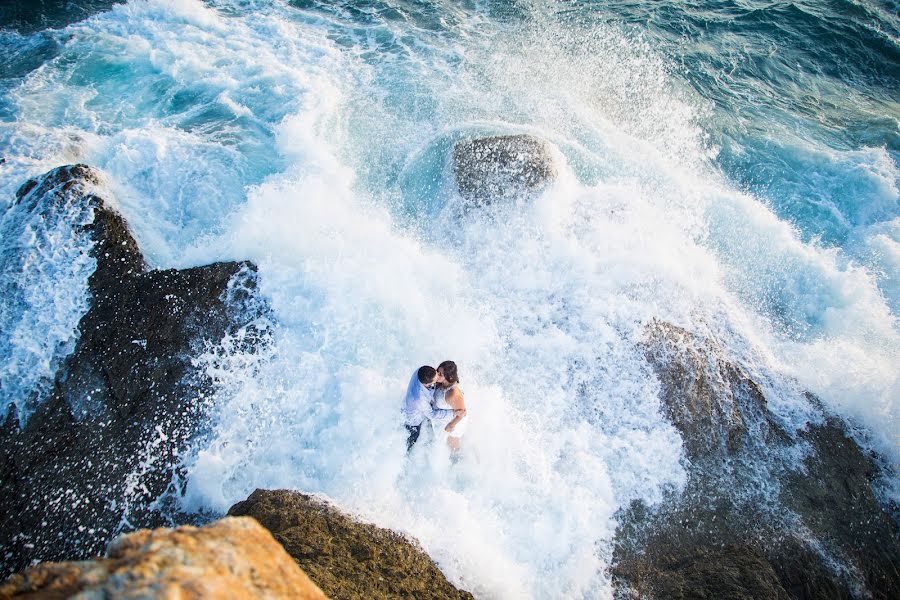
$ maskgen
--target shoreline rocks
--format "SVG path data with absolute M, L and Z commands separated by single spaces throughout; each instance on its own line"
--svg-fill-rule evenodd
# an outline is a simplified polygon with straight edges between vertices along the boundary
M 249 352 L 266 341 L 265 318 L 267 307 L 257 294 L 256 268 L 250 263 L 227 262 L 181 270 L 146 270 L 145 261 L 123 218 L 92 192 L 99 177 L 89 166 L 63 166 L 23 185 L 16 198 L 28 210 L 39 212 L 48 202 L 81 202 L 93 208 L 94 218 L 79 234 L 90 237 L 97 268 L 89 278 L 90 306 L 78 324 L 79 336 L 73 351 L 63 361 L 45 398 L 38 398 L 33 412 L 23 424 L 13 409 L 7 414 L 0 432 L 0 539 L 5 551 L 0 557 L 0 573 L 20 570 L 35 560 L 57 560 L 87 557 L 97 553 L 111 536 L 134 528 L 170 524 L 171 509 L 158 500 L 178 485 L 178 458 L 190 440 L 202 430 L 215 385 L 194 359 L 229 336 L 240 338 Z
M 877 464 L 851 439 L 840 419 L 826 414 L 821 423 L 798 432 L 785 431 L 770 415 L 763 389 L 713 341 L 703 340 L 676 326 L 655 322 L 647 328 L 645 353 L 660 379 L 663 410 L 683 436 L 688 480 L 682 492 L 672 492 L 660 505 L 651 508 L 637 502 L 622 512 L 616 537 L 612 575 L 623 597 L 688 598 L 738 598 L 847 599 L 864 595 L 879 600 L 900 597 L 900 529 L 887 510 L 880 505 L 871 485 L 881 473 Z
M 464 600 L 473 598 L 471 594 L 454 587 L 416 542 L 393 531 L 357 521 L 325 502 L 308 495 L 288 490 L 257 490 L 246 500 L 236 504 L 227 512 L 231 516 L 252 516 L 270 531 L 297 563 L 324 592 L 333 598 L 350 599 L 386 598 L 449 599 Z
M 202 598 L 215 599 L 248 598 L 326 600 L 326 596 L 294 562 L 272 535 L 251 518 L 228 517 L 201 528 L 184 526 L 173 529 L 142 530 L 118 537 L 109 544 L 106 557 L 89 561 L 39 564 L 11 577 L 0 585 L 0 599 L 45 597 L 66 598 L 71 596 L 114 599 L 161 598 Z
M 473 596 L 452 586 L 416 541 L 395 532 L 355 520 L 321 499 L 290 490 L 256 490 L 251 496 L 233 506 L 226 517 L 201 528 L 190 526 L 141 530 L 115 538 L 108 544 L 105 557 L 63 563 L 43 562 L 0 582 L 0 599 L 40 597 L 69 597 L 80 594 L 117 599 L 161 597 L 200 598 L 294 598 L 319 600 L 331 597 L 338 599 L 399 598 L 471 600 Z
M 682 435 L 687 456 L 692 460 L 700 460 L 709 456 L 735 456 L 748 446 L 785 442 L 791 438 L 769 417 L 766 399 L 761 389 L 740 366 L 726 359 L 724 349 L 709 341 L 702 342 L 685 330 L 667 323 L 655 322 L 648 327 L 644 349 L 645 355 L 659 378 L 664 413 Z

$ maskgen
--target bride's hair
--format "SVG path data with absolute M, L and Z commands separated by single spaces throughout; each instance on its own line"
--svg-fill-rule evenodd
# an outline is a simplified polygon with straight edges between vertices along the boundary
M 443 372 L 444 377 L 450 384 L 454 384 L 459 382 L 458 374 L 457 369 L 455 362 L 447 360 L 439 364 L 437 368 Z

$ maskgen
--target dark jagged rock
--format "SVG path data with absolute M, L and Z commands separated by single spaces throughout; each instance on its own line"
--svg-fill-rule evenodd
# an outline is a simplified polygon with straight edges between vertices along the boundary
M 804 461 L 802 470 L 791 470 L 786 473 L 780 498 L 784 505 L 802 517 L 803 525 L 827 547 L 832 546 L 840 549 L 839 554 L 847 558 L 874 598 L 900 598 L 900 530 L 886 512 L 879 509 L 879 503 L 873 491 L 872 484 L 880 475 L 880 468 L 847 433 L 844 424 L 835 417 L 830 417 L 822 425 L 800 432 L 800 438 L 811 445 L 812 451 Z
M 84 19 L 96 13 L 107 10 L 125 0 L 82 0 L 75 2 L 68 0 L 29 0 L 25 2 L 0 2 L 0 29 L 13 28 L 24 34 L 29 34 L 44 28 L 61 28 Z
M 88 557 L 100 551 L 108 539 L 118 531 L 167 523 L 157 499 L 176 483 L 177 457 L 202 426 L 214 384 L 191 360 L 229 335 L 238 336 L 251 348 L 265 339 L 263 320 L 267 307 L 256 297 L 256 268 L 250 263 L 228 262 L 181 270 L 145 270 L 144 260 L 122 217 L 91 191 L 99 181 L 90 167 L 78 165 L 59 168 L 21 187 L 16 200 L 26 210 L 41 211 L 51 202 L 83 202 L 94 208 L 94 219 L 81 232 L 92 240 L 97 267 L 89 279 L 90 307 L 79 323 L 79 340 L 57 373 L 47 398 L 43 398 L 23 425 L 10 413 L 0 433 L 0 539 L 5 552 L 0 558 L 3 572 L 20 570 L 35 559 L 54 560 Z
M 464 199 L 475 205 L 487 204 L 494 200 L 540 189 L 556 176 L 557 171 L 548 144 L 540 139 L 527 135 L 509 135 L 483 138 L 461 141 L 454 146 L 452 157 L 452 166 L 458 188 Z
M 654 583 L 651 589 L 641 589 L 641 596 L 672 600 L 695 598 L 746 600 L 770 599 L 775 600 L 786 600 L 790 598 L 784 590 L 778 577 L 764 556 L 752 547 L 742 546 L 730 546 L 712 554 L 702 550 L 693 555 L 661 558 L 655 566 L 657 571 L 652 574 Z
M 687 457 L 688 480 L 684 490 L 651 509 L 637 502 L 621 515 L 612 573 L 623 595 L 645 598 L 742 598 L 849 599 L 865 593 L 876 599 L 900 598 L 900 538 L 897 525 L 873 493 L 872 482 L 881 474 L 878 466 L 847 434 L 843 423 L 831 416 L 801 432 L 785 432 L 769 414 L 763 390 L 713 342 L 701 340 L 684 330 L 666 323 L 653 323 L 647 330 L 645 353 L 660 378 L 663 409 L 683 436 Z
M 452 586 L 433 562 L 415 542 L 392 531 L 356 521 L 324 502 L 302 493 L 285 490 L 256 490 L 248 499 L 233 506 L 228 514 L 232 516 L 252 516 L 268 529 L 313 581 L 330 597 L 344 599 L 393 598 L 443 599 L 469 599 L 473 596 Z

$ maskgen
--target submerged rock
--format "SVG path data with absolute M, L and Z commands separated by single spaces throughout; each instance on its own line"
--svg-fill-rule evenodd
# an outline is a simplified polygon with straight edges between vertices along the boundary
M 117 538 L 108 546 L 107 557 L 90 561 L 59 563 L 43 563 L 11 577 L 0 586 L 0 599 L 25 598 L 65 598 L 74 596 L 106 599 L 169 598 L 208 598 L 213 599 L 252 598 L 322 600 L 327 598 L 264 528 L 251 518 L 225 518 L 202 528 L 185 526 L 174 529 L 143 530 Z
M 470 599 L 473 595 L 457 589 L 449 583 L 430 557 L 413 541 L 393 531 L 356 521 L 323 501 L 301 493 L 285 490 L 256 490 L 248 499 L 233 506 L 228 513 L 233 516 L 252 516 L 271 532 L 316 584 L 331 597 L 346 599 L 391 598 L 443 599 Z
M 847 434 L 845 425 L 836 417 L 824 415 L 822 422 L 799 432 L 786 431 L 768 410 L 764 392 L 739 365 L 728 359 L 721 346 L 669 324 L 655 322 L 647 328 L 645 353 L 660 379 L 663 410 L 683 435 L 689 476 L 685 488 L 651 509 L 637 502 L 623 513 L 617 533 L 612 573 L 623 597 L 690 598 L 794 598 L 799 599 L 868 597 L 885 600 L 900 597 L 900 529 L 873 492 L 872 483 L 882 474 L 879 465 Z
M 492 201 L 539 189 L 557 176 L 557 169 L 548 143 L 530 135 L 511 135 L 490 137 L 461 141 L 454 146 L 452 157 L 452 168 L 458 188 L 464 199 L 475 205 L 488 204 Z
M 79 322 L 77 343 L 56 374 L 49 393 L 38 399 L 33 413 L 23 423 L 10 411 L 0 432 L 0 530 L 2 572 L 20 570 L 35 560 L 57 560 L 87 557 L 98 553 L 110 537 L 123 530 L 168 523 L 160 497 L 178 485 L 178 456 L 200 430 L 215 386 L 195 358 L 230 336 L 250 352 L 266 339 L 265 318 L 267 307 L 257 296 L 256 268 L 250 263 L 228 262 L 181 270 L 146 270 L 144 259 L 123 218 L 92 191 L 99 178 L 89 167 L 78 165 L 58 168 L 22 186 L 15 200 L 22 208 L 39 213 L 51 203 L 80 202 L 93 208 L 93 218 L 79 233 L 90 238 L 97 268 L 89 278 L 90 307 Z

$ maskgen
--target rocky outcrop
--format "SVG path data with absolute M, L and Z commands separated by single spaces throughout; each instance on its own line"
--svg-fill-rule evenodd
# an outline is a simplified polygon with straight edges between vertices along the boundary
M 109 545 L 106 558 L 83 562 L 43 563 L 11 577 L 0 586 L 0 599 L 27 598 L 68 598 L 78 594 L 80 598 L 103 598 L 110 600 L 148 598 L 219 599 L 245 598 L 325 600 L 326 596 L 302 571 L 266 530 L 251 518 L 226 518 L 202 528 L 185 526 L 174 529 L 143 530 L 117 538 Z
M 660 381 L 663 410 L 683 435 L 688 474 L 686 488 L 652 509 L 636 502 L 621 516 L 612 572 L 624 597 L 659 598 L 750 598 L 839 599 L 863 596 L 880 599 L 900 597 L 900 539 L 897 525 L 873 493 L 872 483 L 881 474 L 879 465 L 848 435 L 842 422 L 833 416 L 823 416 L 822 422 L 799 432 L 785 431 L 769 412 L 763 389 L 749 378 L 746 370 L 728 359 L 722 347 L 669 324 L 653 322 L 647 330 L 645 352 Z
M 677 599 L 696 598 L 746 600 L 789 600 L 790 596 L 786 592 L 771 565 L 759 551 L 749 546 L 734 545 L 719 549 L 713 553 L 700 548 L 694 553 L 686 553 L 658 559 L 652 568 L 638 574 L 640 585 L 636 595 L 642 598 Z M 652 587 L 645 584 L 647 579 L 653 579 Z
M 472 205 L 484 205 L 496 200 L 538 190 L 556 177 L 557 169 L 548 143 L 529 135 L 510 135 L 474 139 L 457 142 L 452 152 L 452 168 L 458 188 L 463 198 Z
M 94 192 L 100 179 L 89 167 L 78 165 L 59 168 L 22 186 L 15 200 L 23 210 L 42 211 L 52 202 L 82 202 L 93 208 L 93 219 L 79 233 L 90 238 L 97 267 L 89 280 L 90 308 L 80 321 L 78 342 L 57 373 L 47 397 L 37 399 L 36 408 L 23 424 L 10 412 L 0 433 L 0 537 L 5 552 L 0 558 L 3 573 L 22 569 L 36 559 L 57 560 L 87 557 L 99 552 L 110 537 L 123 530 L 167 524 L 167 507 L 158 499 L 177 482 L 177 456 L 202 427 L 214 383 L 193 360 L 229 335 L 251 350 L 265 340 L 265 306 L 256 296 L 256 272 L 253 264 L 229 262 L 182 270 L 146 270 L 145 261 L 123 218 Z
M 248 499 L 233 506 L 228 513 L 233 516 L 252 516 L 271 532 L 316 584 L 331 597 L 345 599 L 391 598 L 454 599 L 472 598 L 471 594 L 457 589 L 449 583 L 434 563 L 415 542 L 393 531 L 356 521 L 323 501 L 301 493 L 285 490 L 256 490 Z
M 87 2 L 73 2 L 69 0 L 39 0 L 27 2 L 8 2 L 0 3 L 0 29 L 15 29 L 24 34 L 30 34 L 41 29 L 50 28 L 58 29 L 87 18 L 92 15 L 110 8 L 124 0 L 91 0 Z
M 645 354 L 656 372 L 660 382 L 664 409 L 667 416 L 681 433 L 689 459 L 696 460 L 711 455 L 722 456 L 735 455 L 747 444 L 767 444 L 773 441 L 784 441 L 788 436 L 768 417 L 767 402 L 760 388 L 741 367 L 725 359 L 724 349 L 713 342 L 700 343 L 688 332 L 673 325 L 656 322 L 648 328 L 645 345 Z
M 798 433 L 801 442 L 809 445 L 810 451 L 800 468 L 787 470 L 782 481 L 779 499 L 787 509 L 801 517 L 803 526 L 810 536 L 832 551 L 841 563 L 849 564 L 855 578 L 860 579 L 873 598 L 900 598 L 900 527 L 880 506 L 872 485 L 881 475 L 881 467 L 847 433 L 845 425 L 838 418 L 830 417 L 822 424 Z M 786 557 L 798 561 L 799 557 Z

